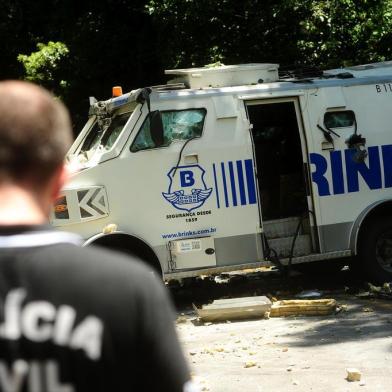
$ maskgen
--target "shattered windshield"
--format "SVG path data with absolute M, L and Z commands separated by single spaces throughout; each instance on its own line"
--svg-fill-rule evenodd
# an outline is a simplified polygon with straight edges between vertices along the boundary
M 110 150 L 119 136 L 130 116 L 132 112 L 128 112 L 117 116 L 105 118 L 99 118 L 95 121 L 88 134 L 84 140 L 78 153 L 79 163 L 85 163 L 91 161 L 94 156 L 97 159 L 105 152 Z

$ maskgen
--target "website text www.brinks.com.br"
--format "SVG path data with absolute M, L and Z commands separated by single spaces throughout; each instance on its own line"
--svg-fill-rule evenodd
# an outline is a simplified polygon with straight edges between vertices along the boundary
M 162 234 L 162 238 L 165 239 L 184 238 L 190 237 L 191 236 L 200 235 L 211 234 L 216 232 L 216 228 L 208 228 L 210 229 L 196 230 L 192 231 L 192 230 L 168 234 Z

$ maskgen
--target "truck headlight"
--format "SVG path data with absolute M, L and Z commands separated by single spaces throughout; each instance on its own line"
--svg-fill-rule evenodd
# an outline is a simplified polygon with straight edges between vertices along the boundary
M 69 219 L 69 214 L 66 196 L 61 196 L 55 201 L 54 208 L 54 215 L 55 219 Z
M 62 195 L 55 201 L 51 214 L 51 223 L 55 226 L 60 226 L 79 223 L 103 218 L 109 216 L 109 209 L 106 191 L 104 186 L 91 186 L 89 187 L 70 189 L 62 189 Z

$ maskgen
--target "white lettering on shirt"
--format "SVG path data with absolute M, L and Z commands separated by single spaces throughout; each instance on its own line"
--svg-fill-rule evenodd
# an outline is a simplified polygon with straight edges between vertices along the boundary
M 17 360 L 9 367 L 6 362 L 0 361 L 0 390 L 3 392 L 21 392 L 26 384 L 28 392 L 74 392 L 75 388 L 70 384 L 62 384 L 60 380 L 59 371 L 59 366 L 57 362 L 53 360 L 49 360 L 44 362 L 35 361 L 27 362 L 23 360 Z
M 0 325 L 0 338 L 12 340 L 17 340 L 23 336 L 28 339 L 34 342 L 44 342 L 51 341 L 55 344 L 73 349 L 80 349 L 92 360 L 99 360 L 101 355 L 103 328 L 103 323 L 99 318 L 89 315 L 76 324 L 76 310 L 70 306 L 66 305 L 62 305 L 57 308 L 48 301 L 36 301 L 28 302 L 23 308 L 22 303 L 26 296 L 26 290 L 19 288 L 12 290 L 7 294 L 4 307 L 4 320 Z
M 103 326 L 101 321 L 97 317 L 89 316 L 75 328 L 69 343 L 70 347 L 74 349 L 83 349 L 86 353 L 89 358 L 93 360 L 97 360 L 100 358 L 101 350 L 101 338 L 103 330 Z
M 19 339 L 21 335 L 20 324 L 20 312 L 21 304 L 26 295 L 25 290 L 21 289 L 15 289 L 8 293 L 5 302 L 5 318 L 6 322 L 0 325 L 0 337 L 6 337 L 9 339 L 14 340 Z
M 27 339 L 37 342 L 43 342 L 48 341 L 51 337 L 53 327 L 50 323 L 56 318 L 56 310 L 54 306 L 48 302 L 42 301 L 38 301 L 29 303 L 25 306 L 21 314 L 22 331 Z

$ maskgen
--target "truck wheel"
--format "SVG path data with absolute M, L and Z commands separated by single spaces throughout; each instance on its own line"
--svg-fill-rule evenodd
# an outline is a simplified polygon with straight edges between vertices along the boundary
M 358 251 L 359 266 L 365 280 L 380 284 L 392 281 L 392 217 L 380 217 L 369 221 L 363 233 L 359 238 Z
M 90 244 L 93 245 L 98 245 L 103 247 L 109 249 L 121 252 L 139 258 L 159 277 L 163 278 L 163 273 L 159 261 L 154 253 L 150 247 L 137 238 L 125 234 L 119 233 L 121 234 L 110 234 L 99 238 Z
M 114 250 L 125 254 L 131 256 L 138 258 L 144 264 L 155 274 L 158 276 L 156 277 L 163 277 L 162 272 L 160 268 L 159 267 L 159 263 L 146 255 L 145 253 L 141 252 L 137 252 L 130 250 L 126 248 L 111 248 Z

